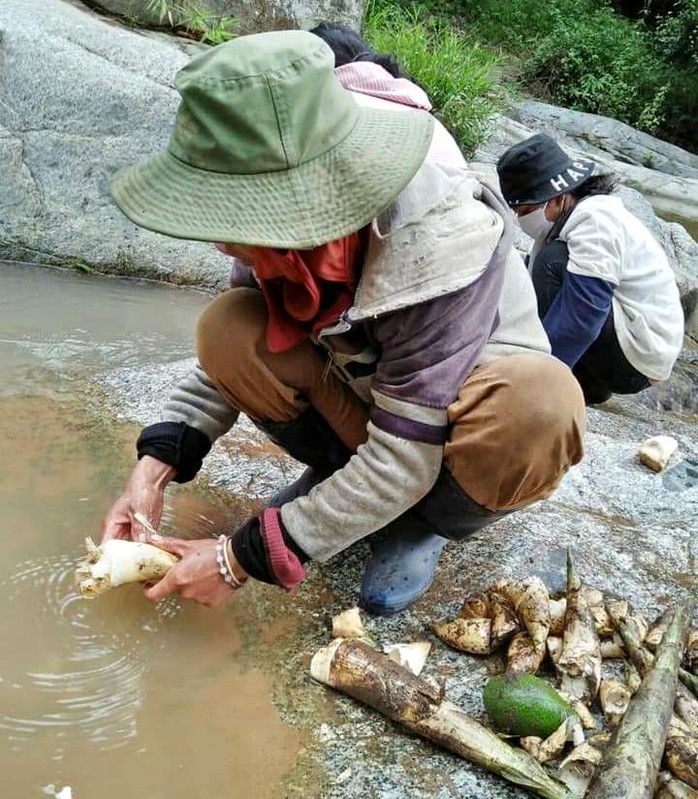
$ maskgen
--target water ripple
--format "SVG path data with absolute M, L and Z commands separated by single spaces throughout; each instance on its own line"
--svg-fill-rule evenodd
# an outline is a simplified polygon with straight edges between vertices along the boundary
M 133 639 L 134 613 L 132 608 L 111 613 L 105 598 L 101 607 L 81 598 L 74 585 L 74 573 L 78 560 L 63 556 L 26 561 L 17 565 L 13 574 L 0 583 L 0 601 L 4 601 L 12 649 L 11 662 L 3 663 L 0 690 L 4 712 L 0 717 L 0 725 L 15 752 L 38 734 L 53 733 L 56 738 L 53 759 L 62 760 L 65 734 L 91 740 L 102 750 L 125 746 L 137 733 L 136 721 L 143 699 L 143 680 L 147 665 L 141 641 Z M 136 628 L 147 634 L 155 632 L 163 621 L 177 614 L 177 601 L 166 603 L 155 612 L 148 605 L 147 616 Z

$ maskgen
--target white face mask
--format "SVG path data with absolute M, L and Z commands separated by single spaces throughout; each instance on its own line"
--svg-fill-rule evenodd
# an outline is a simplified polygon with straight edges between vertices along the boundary
M 554 223 L 545 218 L 545 210 L 548 204 L 547 202 L 541 207 L 523 216 L 517 218 L 519 224 L 522 230 L 529 236 L 535 240 L 541 238 L 545 238 L 552 228 Z

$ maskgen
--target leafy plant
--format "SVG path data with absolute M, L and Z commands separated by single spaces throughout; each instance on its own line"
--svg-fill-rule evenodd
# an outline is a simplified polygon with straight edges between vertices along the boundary
M 530 50 L 533 43 L 551 34 L 560 15 L 566 16 L 576 7 L 585 6 L 587 2 L 572 0 L 559 0 L 555 2 L 535 0 L 464 0 L 460 4 L 460 10 L 470 20 L 476 23 L 477 34 L 489 41 L 497 42 L 505 46 L 515 54 L 523 55 Z
M 680 64 L 698 66 L 698 0 L 677 0 L 672 12 L 659 19 L 655 27 L 653 41 L 657 50 Z
M 574 108 L 613 117 L 650 132 L 655 132 L 664 120 L 665 101 L 667 92 L 663 71 L 654 57 L 646 31 L 637 24 L 617 16 L 608 8 L 599 8 L 594 15 L 577 15 L 572 19 L 559 13 L 550 35 L 535 49 L 530 66 L 530 74 L 545 83 L 554 102 Z
M 609 0 L 438 0 L 429 0 L 444 8 L 456 22 L 492 45 L 497 44 L 520 64 L 520 75 L 537 96 L 556 104 L 613 117 L 640 129 L 695 149 L 695 120 L 698 115 L 698 0 L 675 0 L 669 13 L 659 14 L 657 5 L 647 0 L 639 19 L 629 19 L 615 13 Z
M 148 12 L 158 17 L 160 23 L 163 24 L 167 22 L 170 26 L 174 27 L 175 23 L 172 14 L 174 7 L 170 0 L 150 0 L 146 8 Z
M 489 128 L 489 122 L 501 103 L 501 93 L 496 87 L 493 71 L 500 61 L 494 53 L 469 40 L 464 33 L 453 28 L 442 18 L 431 16 L 421 7 L 404 8 L 381 0 L 371 0 L 368 5 L 364 28 L 364 36 L 377 50 L 394 54 L 404 72 L 413 77 L 425 90 L 433 103 L 436 114 L 451 131 L 465 153 L 471 153 L 484 138 Z
M 191 0 L 185 0 L 181 3 L 177 3 L 172 0 L 150 0 L 146 9 L 158 18 L 161 24 L 166 24 L 175 30 L 183 32 L 187 36 L 212 45 L 220 44 L 233 38 L 237 35 L 237 22 L 233 17 L 217 15 L 211 11 L 200 6 Z

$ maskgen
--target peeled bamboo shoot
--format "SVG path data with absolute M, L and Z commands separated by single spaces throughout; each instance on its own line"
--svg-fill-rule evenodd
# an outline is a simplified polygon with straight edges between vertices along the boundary
M 588 701 L 594 699 L 598 691 L 601 675 L 601 650 L 594 617 L 589 608 L 571 557 L 568 551 L 567 574 L 567 606 L 564 633 L 560 652 L 554 666 L 561 679 L 561 689 L 573 697 Z

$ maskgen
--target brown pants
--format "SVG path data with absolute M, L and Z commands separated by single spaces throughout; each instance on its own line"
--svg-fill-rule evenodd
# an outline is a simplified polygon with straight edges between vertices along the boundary
M 448 408 L 448 419 L 452 426 L 443 461 L 445 477 L 485 511 L 510 511 L 547 497 L 555 490 L 565 472 L 582 458 L 585 411 L 583 395 L 569 368 L 551 357 L 532 353 L 503 357 L 475 369 L 463 385 L 456 400 Z M 227 291 L 211 303 L 198 322 L 198 361 L 229 404 L 259 422 L 290 422 L 312 405 L 346 446 L 353 451 L 366 440 L 369 409 L 357 395 L 332 372 L 326 370 L 326 358 L 308 341 L 282 353 L 271 353 L 265 345 L 266 310 L 262 294 L 254 289 L 240 288 Z

